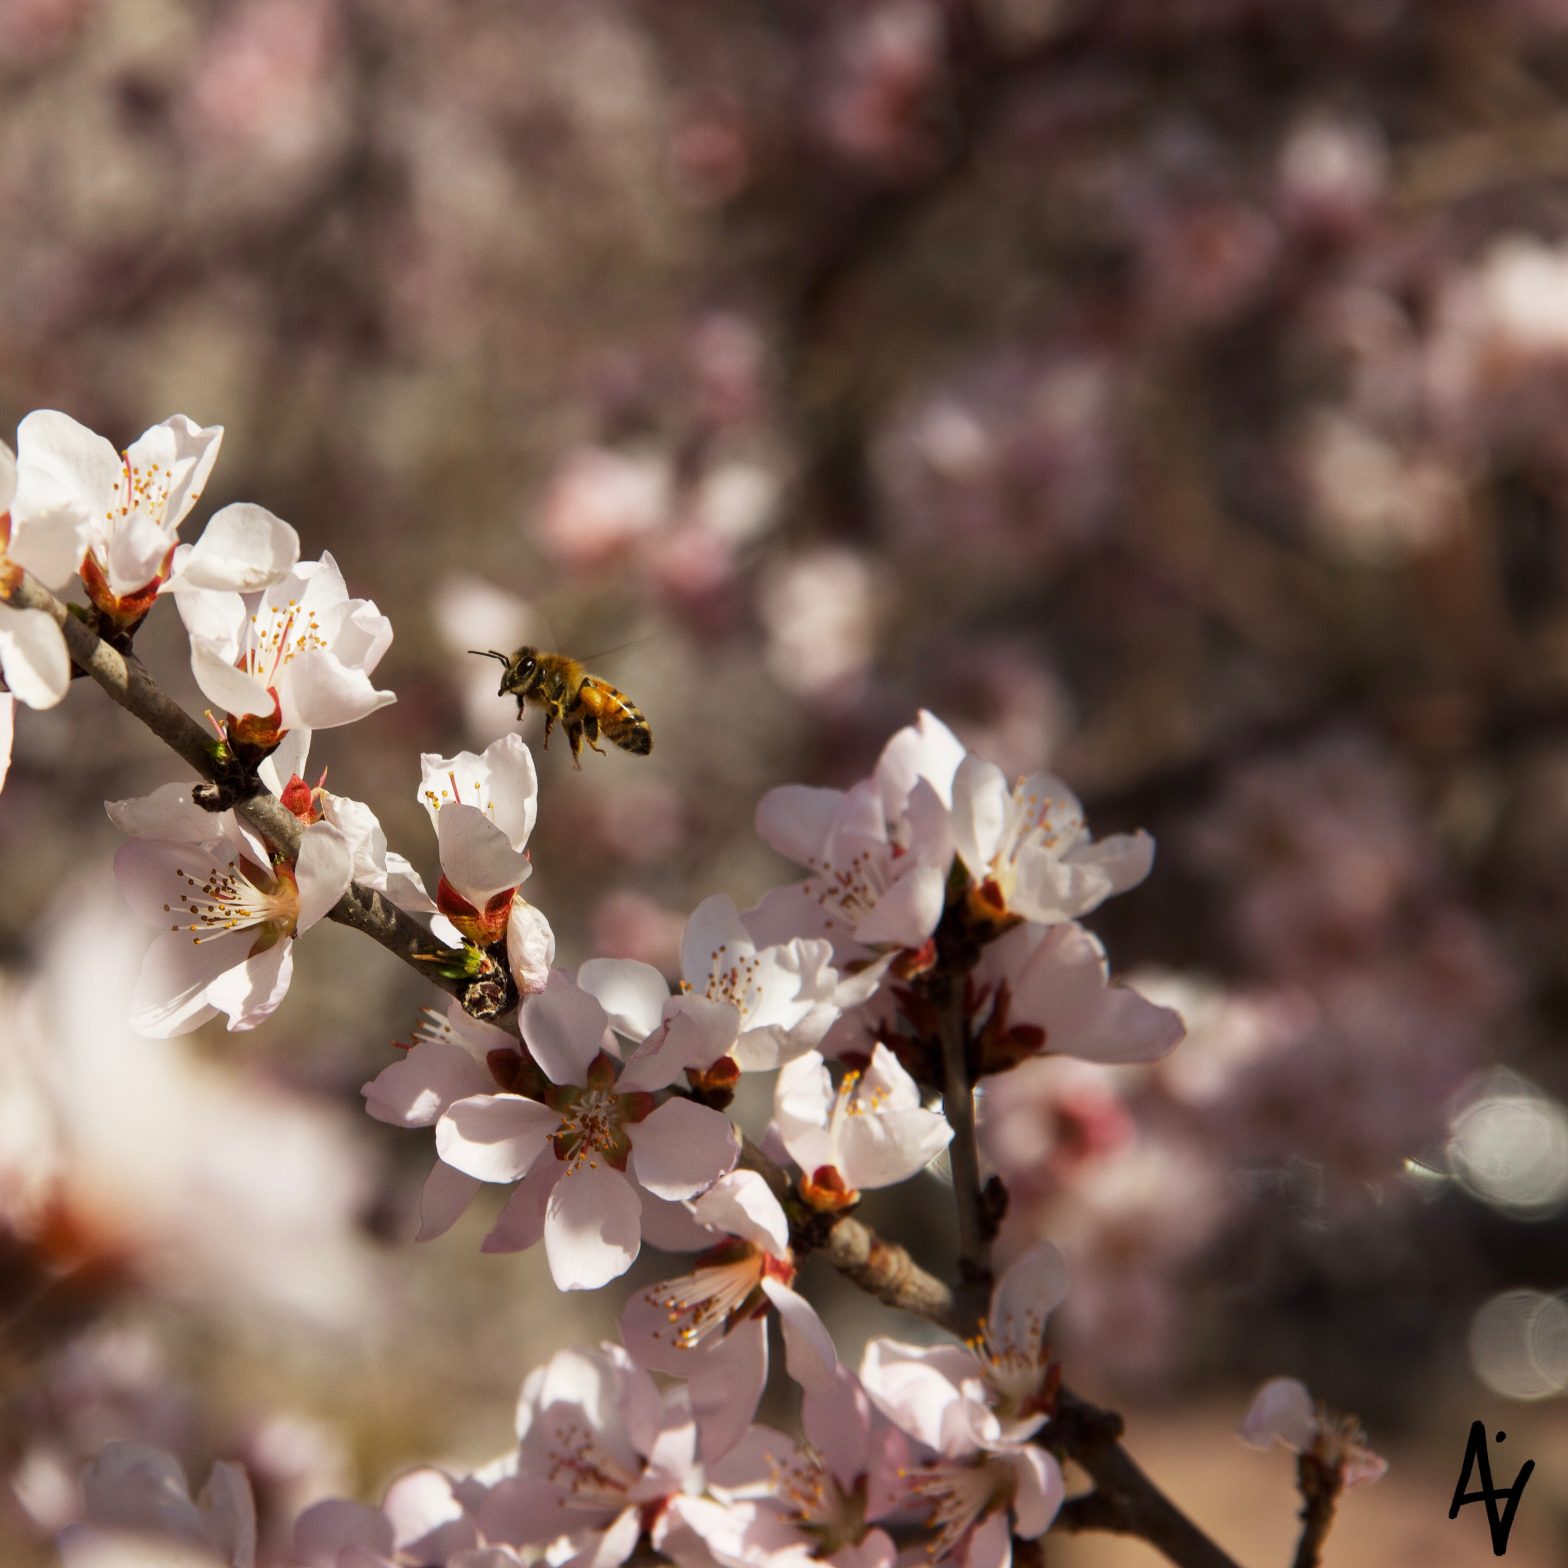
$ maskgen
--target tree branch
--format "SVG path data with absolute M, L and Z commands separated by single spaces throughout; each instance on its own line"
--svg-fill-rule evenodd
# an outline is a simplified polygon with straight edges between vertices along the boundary
M 1124 1428 L 1120 1416 L 1095 1407 L 1064 1388 L 1059 1392 L 1056 1415 L 1041 1436 L 1049 1447 L 1080 1465 L 1095 1482 L 1095 1491 L 1066 1501 L 1054 1527 L 1070 1530 L 1104 1530 L 1141 1537 L 1179 1568 L 1239 1568 L 1235 1561 L 1218 1546 L 1149 1479 L 1118 1441 Z
M 162 690 L 135 655 L 123 655 L 103 640 L 63 602 L 26 573 L 15 570 L 0 586 L 0 599 L 13 608 L 43 610 L 60 626 L 72 662 L 207 780 L 218 784 L 231 782 L 216 740 Z M 415 968 L 427 980 L 461 1000 L 471 982 L 442 976 L 431 960 L 451 954 L 426 929 L 377 890 L 353 882 L 328 915 L 331 919 L 360 931 Z M 297 853 L 304 827 L 272 794 L 263 792 L 237 802 L 234 809 L 276 850 L 291 857 Z
M 981 1310 L 975 1298 L 983 1295 L 990 1282 L 989 1248 L 982 1202 L 979 1160 L 976 1139 L 973 1092 L 968 1065 L 970 1034 L 963 974 L 949 975 L 941 1007 L 940 1032 L 943 1085 L 943 1111 L 954 1135 L 948 1149 L 958 1230 L 960 1290 L 966 1323 L 974 1324 Z

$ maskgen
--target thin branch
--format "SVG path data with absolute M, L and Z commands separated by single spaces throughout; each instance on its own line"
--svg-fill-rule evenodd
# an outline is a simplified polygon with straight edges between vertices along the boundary
M 206 780 L 225 783 L 225 772 L 215 739 L 161 689 L 135 655 L 123 655 L 101 639 L 64 603 L 26 573 L 17 572 L 0 585 L 0 599 L 17 609 L 43 610 L 60 626 L 72 661 L 119 704 L 151 730 Z M 461 999 L 471 982 L 441 976 L 432 960 L 449 954 L 426 929 L 378 891 L 353 882 L 328 916 L 374 939 L 432 983 Z M 272 795 L 264 792 L 238 802 L 234 808 L 277 852 L 296 855 L 303 832 L 302 823 Z
M 959 1250 L 960 1294 L 970 1308 L 989 1283 L 989 1250 L 983 1208 L 972 1089 L 968 1063 L 970 1036 L 963 975 L 950 976 L 941 1008 L 941 1050 L 943 1081 L 943 1111 L 954 1135 L 948 1149 L 957 1219 Z M 979 1315 L 977 1310 L 966 1312 L 966 1321 L 973 1321 Z
M 832 1265 L 863 1290 L 885 1304 L 914 1313 L 961 1336 L 963 1323 L 958 1301 L 946 1283 L 922 1269 L 904 1248 L 881 1238 L 871 1228 L 849 1215 L 834 1221 L 820 1250 Z
M 1327 1465 L 1309 1451 L 1298 1456 L 1297 1467 L 1298 1486 L 1303 1500 L 1300 1515 L 1302 1528 L 1292 1568 L 1319 1568 L 1322 1548 L 1333 1522 L 1337 1501 L 1343 1482 L 1343 1467 Z
M 1140 1537 L 1180 1568 L 1239 1568 L 1235 1561 L 1218 1546 L 1154 1484 L 1119 1443 L 1123 1425 L 1119 1415 L 1099 1409 L 1063 1388 L 1059 1393 L 1055 1417 L 1042 1435 L 1050 1447 L 1079 1464 L 1095 1482 L 1095 1491 L 1065 1503 L 1055 1526 L 1069 1530 L 1103 1530 Z

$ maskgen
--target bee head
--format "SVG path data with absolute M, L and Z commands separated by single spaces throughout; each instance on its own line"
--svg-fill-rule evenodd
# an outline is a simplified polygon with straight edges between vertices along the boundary
M 509 655 L 495 650 L 468 650 L 478 656 L 495 658 L 504 665 L 498 695 L 516 694 L 524 691 L 537 670 L 536 650 L 526 646 Z

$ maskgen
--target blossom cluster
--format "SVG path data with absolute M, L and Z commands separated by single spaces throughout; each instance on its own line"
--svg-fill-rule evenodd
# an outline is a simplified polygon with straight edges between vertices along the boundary
M 1062 1252 L 1038 1236 L 1015 1248 L 972 1339 L 936 1346 L 875 1337 L 852 1372 L 796 1280 L 800 1264 L 869 1193 L 919 1177 L 957 1140 L 973 1156 L 973 1094 L 989 1110 L 1024 1064 L 1065 1057 L 1101 1064 L 1152 1063 L 1181 1041 L 1181 1016 L 1111 978 L 1106 950 L 1082 920 L 1149 874 L 1154 845 L 1143 832 L 1094 839 L 1070 787 L 1044 770 L 1011 782 L 928 711 L 891 737 L 869 775 L 845 791 L 790 785 L 770 790 L 756 810 L 759 836 L 807 873 L 743 911 L 724 893 L 704 898 L 685 925 L 674 982 L 650 963 L 603 957 L 560 966 L 548 915 L 525 900 L 541 791 L 532 753 L 515 732 L 476 752 L 422 755 L 417 795 L 435 832 L 436 892 L 388 842 L 372 807 L 309 782 L 312 732 L 354 723 L 394 699 L 372 681 L 393 631 L 372 601 L 353 598 L 331 555 L 304 562 L 293 527 L 249 503 L 223 507 L 191 544 L 177 538 L 216 461 L 222 430 L 171 417 L 120 454 L 65 415 L 29 415 L 4 463 L 7 594 L 28 576 L 86 599 L 67 614 L 123 654 L 161 596 L 174 599 L 213 726 L 210 778 L 107 804 L 125 839 L 114 868 L 129 907 L 156 931 L 130 1002 L 134 1028 L 152 1037 L 180 1035 L 218 1018 L 247 1031 L 273 1015 L 290 987 L 295 943 L 347 900 L 380 895 L 412 924 L 423 962 L 454 991 L 362 1092 L 373 1119 L 433 1133 L 435 1160 L 421 1194 L 420 1240 L 441 1238 L 487 1185 L 509 1190 L 482 1243 L 487 1253 L 542 1248 L 558 1290 L 597 1290 L 624 1276 L 644 1249 L 695 1256 L 682 1270 L 634 1292 L 619 1315 L 620 1342 L 561 1353 L 524 1383 L 515 1450 L 469 1476 L 425 1468 L 396 1481 L 379 1511 L 343 1500 L 318 1503 L 299 1518 L 292 1549 L 303 1568 L 495 1568 L 528 1561 L 622 1563 L 643 1546 L 691 1568 L 745 1568 L 827 1558 L 843 1568 L 890 1568 L 911 1531 L 923 1532 L 930 1560 L 1006 1568 L 1014 1540 L 1041 1536 L 1065 1499 L 1048 1322 L 1068 1290 Z M 140 1443 L 109 1446 L 83 1476 L 84 1518 L 61 1535 L 69 1568 L 120 1561 L 150 1534 L 164 1560 L 249 1568 L 258 1560 L 255 1509 L 242 1471 L 220 1464 L 197 1500 L 171 1457 Z M 6 606 L 5 678 L 18 699 L 43 708 L 64 695 L 72 663 L 58 616 Z M 757 1424 L 775 1319 L 800 1396 L 802 1440 Z M 992 1158 L 992 1187 L 1020 1179 L 1006 1158 Z

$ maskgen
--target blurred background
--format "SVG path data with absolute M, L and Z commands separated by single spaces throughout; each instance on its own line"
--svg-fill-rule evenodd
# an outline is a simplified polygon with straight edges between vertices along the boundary
M 922 705 L 1010 771 L 1052 766 L 1082 794 L 1097 833 L 1147 826 L 1161 846 L 1153 879 L 1094 918 L 1119 968 L 1187 1015 L 1191 1038 L 1157 1068 L 1119 1075 L 1058 1061 L 998 1079 L 985 1109 L 991 1149 L 1039 1149 L 1039 1181 L 1014 1190 L 1008 1239 L 1054 1235 L 1073 1266 L 1057 1338 L 1073 1386 L 1127 1411 L 1134 1453 L 1248 1563 L 1284 1561 L 1293 1532 L 1289 1459 L 1244 1451 L 1230 1435 L 1257 1381 L 1285 1371 L 1364 1418 L 1391 1476 L 1343 1505 L 1333 1563 L 1488 1561 L 1481 1509 L 1446 1518 L 1471 1418 L 1508 1431 L 1497 1480 L 1538 1459 L 1509 1544 L 1515 1563 L 1561 1563 L 1568 1533 L 1568 573 L 1568 7 L 1559 0 L 515 0 L 0 0 L 0 425 L 58 406 L 123 445 L 173 411 L 227 428 L 203 511 L 242 497 L 273 508 L 392 618 L 398 637 L 377 675 L 398 705 L 316 742 L 312 769 L 377 810 L 394 846 L 435 875 L 416 752 L 479 748 L 515 722 L 475 647 L 561 646 L 629 693 L 651 720 L 652 758 L 543 756 L 531 897 L 554 922 L 564 963 L 608 953 L 671 966 L 686 912 L 715 889 L 747 904 L 790 874 L 751 833 L 755 800 L 774 783 L 848 784 Z M 609 1330 L 619 1292 L 558 1304 L 539 1257 L 480 1257 L 493 1202 L 437 1243 L 410 1245 L 431 1139 L 371 1123 L 358 1096 L 435 993 L 347 931 L 313 934 L 281 1013 L 255 1034 L 140 1040 L 123 1013 L 144 935 L 118 903 L 104 802 L 180 777 L 178 764 L 95 690 L 79 686 L 56 714 L 21 713 L 0 838 L 0 1559 L 26 1566 L 75 1507 L 78 1466 L 112 1436 L 252 1465 L 277 1558 L 290 1511 L 330 1491 L 369 1498 L 414 1459 L 470 1465 L 505 1449 L 520 1375 L 553 1349 Z M 147 662 L 198 712 L 176 616 L 160 607 L 138 641 Z M 876 1221 L 933 1249 L 935 1183 Z M 1153 1555 L 1103 1538 L 1052 1545 L 1053 1562 L 1150 1563 Z M 898 1331 L 808 1272 L 855 1338 Z

